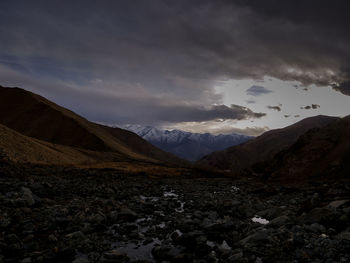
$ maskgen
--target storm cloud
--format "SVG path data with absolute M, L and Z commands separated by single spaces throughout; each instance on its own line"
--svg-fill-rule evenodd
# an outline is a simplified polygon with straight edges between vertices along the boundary
M 216 119 L 235 119 L 260 118 L 264 115 L 240 106 L 223 106 L 221 95 L 216 93 L 213 88 L 218 80 L 251 78 L 259 81 L 267 75 L 282 80 L 298 81 L 303 85 L 329 86 L 349 96 L 350 66 L 350 46 L 348 5 L 347 1 L 283 1 L 204 0 L 176 1 L 165 0 L 75 1 L 35 1 L 5 0 L 0 2 L 0 84 L 8 86 L 21 86 L 47 96 L 57 102 L 77 111 L 90 119 L 109 122 L 149 122 L 153 123 L 189 121 L 202 121 Z

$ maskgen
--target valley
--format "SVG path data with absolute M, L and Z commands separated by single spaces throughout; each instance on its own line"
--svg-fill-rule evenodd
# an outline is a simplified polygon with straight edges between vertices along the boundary
M 25 90 L 1 87 L 0 142 L 0 263 L 18 262 L 97 263 L 138 262 L 239 262 L 243 263 L 276 262 L 350 262 L 350 196 L 349 137 L 350 119 L 319 116 L 306 119 L 285 128 L 271 131 L 225 150 L 209 154 L 196 163 L 192 164 L 158 148 L 132 132 L 93 123 L 70 111 Z M 184 134 L 204 140 L 214 138 L 209 135 Z M 12 103 L 20 98 L 21 104 Z
M 149 176 L 131 175 L 111 170 L 83 169 L 26 165 L 13 165 L 6 162 L 0 162 L 0 194 L 1 214 L 0 223 L 1 233 L 0 237 L 1 261 L 6 262 L 72 262 L 76 263 L 99 262 L 272 262 L 317 262 L 325 259 L 329 262 L 345 262 L 349 260 L 350 238 L 349 226 L 350 208 L 349 182 L 329 180 L 319 184 L 315 183 L 306 185 L 282 185 L 271 182 L 264 182 L 255 178 L 214 178 L 191 176 L 153 178 Z

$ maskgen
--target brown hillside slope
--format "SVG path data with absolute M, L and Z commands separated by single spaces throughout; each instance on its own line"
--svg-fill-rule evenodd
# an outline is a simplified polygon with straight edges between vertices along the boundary
M 133 158 L 132 159 L 155 162 L 159 161 L 163 162 L 180 163 L 185 163 L 182 160 L 155 147 L 135 134 L 116 128 L 111 128 L 93 123 L 66 109 L 38 95 L 19 88 L 6 88 L 0 86 L 0 123 L 18 132 L 30 137 L 57 144 L 76 147 L 93 151 L 114 152 L 119 154 L 120 160 Z
M 317 180 L 329 178 L 335 179 L 337 177 L 350 179 L 350 115 L 322 128 L 311 130 L 299 138 L 299 140 L 288 149 L 276 155 L 274 159 L 270 164 L 267 172 L 270 179 L 281 180 L 287 182 L 295 182 L 309 180 Z
M 80 168 L 111 168 L 122 173 L 131 174 L 146 174 L 154 176 L 178 176 L 193 173 L 193 170 L 183 167 L 167 165 L 163 163 L 145 162 L 138 160 L 121 158 L 118 153 L 112 152 L 99 152 L 67 146 L 54 144 L 23 135 L 5 126 L 0 124 L 0 163 L 5 160 L 15 163 L 28 163 L 37 165 L 72 166 Z
M 250 167 L 256 163 L 264 162 L 273 158 L 275 154 L 287 148 L 297 141 L 298 138 L 307 131 L 313 128 L 322 127 L 337 120 L 339 118 L 324 116 L 313 117 L 307 118 L 290 126 L 283 128 L 269 131 L 256 138 L 238 146 L 231 147 L 223 151 L 213 153 L 202 158 L 197 164 L 215 167 L 224 170 L 230 170 L 234 172 L 240 172 L 245 169 Z
M 49 164 L 65 165 L 78 164 L 86 164 L 95 162 L 94 158 L 90 157 L 77 149 L 71 147 L 54 144 L 29 137 L 21 134 L 5 126 L 0 124 L 0 150 L 1 154 L 7 157 L 10 161 L 17 162 L 26 163 Z

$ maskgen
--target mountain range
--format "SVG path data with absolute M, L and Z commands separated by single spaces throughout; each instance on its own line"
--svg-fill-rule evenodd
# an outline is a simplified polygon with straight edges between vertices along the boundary
M 255 137 L 253 137 L 234 133 L 230 134 L 223 134 L 215 135 L 208 133 L 194 133 L 178 130 L 164 130 L 149 126 L 133 125 L 123 125 L 121 128 L 132 131 L 157 147 L 189 161 L 196 161 L 204 156 L 213 152 L 222 150 L 231 146 L 238 145 Z
M 213 171 L 223 171 L 229 175 L 255 175 L 271 179 L 292 182 L 321 178 L 325 176 L 338 175 L 347 177 L 350 170 L 350 116 L 342 118 L 323 116 L 310 117 L 287 127 L 269 131 L 255 138 L 237 134 L 225 135 L 199 134 L 176 130 L 170 131 L 136 125 L 123 126 L 124 129 L 106 126 L 91 122 L 73 112 L 58 105 L 38 95 L 19 88 L 7 88 L 0 86 L 0 159 L 4 159 L 17 163 L 32 163 L 36 164 L 102 168 L 117 168 L 130 173 L 134 171 L 146 171 L 150 174 L 185 174 L 198 168 L 209 168 Z M 203 157 L 192 166 L 185 159 L 193 161 L 211 151 L 216 151 Z M 225 148 L 228 144 L 238 144 L 231 147 Z

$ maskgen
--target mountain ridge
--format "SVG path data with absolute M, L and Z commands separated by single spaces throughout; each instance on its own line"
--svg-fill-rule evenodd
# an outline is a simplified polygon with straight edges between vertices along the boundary
M 347 177 L 349 180 L 350 164 L 350 115 L 322 127 L 311 129 L 303 135 L 292 145 L 287 149 L 278 153 L 269 163 L 263 163 L 265 177 L 271 179 L 285 182 L 302 181 L 308 180 L 315 181 L 339 176 L 343 178 Z
M 121 125 L 120 127 L 133 131 L 144 139 L 161 149 L 172 153 L 180 157 L 190 161 L 195 161 L 211 152 L 224 149 L 230 146 L 237 145 L 253 138 L 254 137 L 249 136 L 232 133 L 233 134 L 223 134 L 215 135 L 208 133 L 193 133 L 176 129 L 172 130 L 163 130 L 151 126 L 131 125 Z
M 259 136 L 254 139 L 240 145 L 231 147 L 225 150 L 213 153 L 204 157 L 196 163 L 205 166 L 211 166 L 223 170 L 229 170 L 235 173 L 239 173 L 257 163 L 265 162 L 271 159 L 279 152 L 286 149 L 296 142 L 299 137 L 312 128 L 319 128 L 324 126 L 339 119 L 340 118 L 321 115 L 304 119 L 292 125 L 279 129 L 271 130 Z

